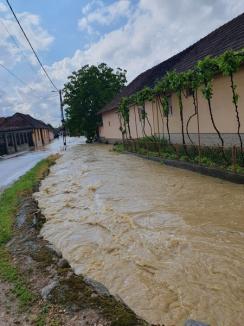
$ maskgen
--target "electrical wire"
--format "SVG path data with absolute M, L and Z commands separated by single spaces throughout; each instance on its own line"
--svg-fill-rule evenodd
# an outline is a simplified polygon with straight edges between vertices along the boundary
M 1 67 L 7 72 L 14 78 L 20 82 L 20 83 L 29 88 L 32 92 L 36 92 L 36 90 L 35 90 L 27 84 L 24 80 L 19 77 L 13 72 L 4 65 L 5 64 L 0 63 L 0 67 Z M 51 97 L 56 97 L 56 95 L 51 94 L 45 97 L 41 96 L 38 96 L 32 93 L 31 94 L 31 95 L 39 99 L 45 99 Z
M 14 104 L 17 105 L 26 105 L 26 101 L 23 101 L 23 99 L 18 100 L 17 98 L 17 101 L 14 97 Z M 5 108 L 12 107 L 13 104 L 8 104 L 10 105 L 5 105 Z M 57 98 L 55 95 L 56 99 L 57 99 Z M 44 97 L 43 99 L 45 99 Z
M 33 47 L 30 41 L 21 24 L 12 7 L 8 0 L 6 0 L 6 2 L 14 17 L 21 30 L 33 52 L 37 60 L 45 74 L 49 81 L 56 91 L 60 91 L 58 89 L 52 80 L 47 71 L 43 65 L 37 53 Z
M 0 19 L 0 22 L 8 34 L 12 41 L 15 45 L 22 53 L 26 60 L 29 66 L 36 75 L 37 72 L 29 62 L 29 61 L 26 55 L 23 50 L 18 43 L 16 39 L 10 32 L 6 25 L 3 21 L 4 20 Z M 35 91 L 34 89 L 27 84 L 27 82 L 26 82 L 10 70 L 4 65 L 0 63 L 0 66 L 5 70 L 13 77 L 25 86 L 27 86 L 31 91 Z M 50 97 L 52 95 L 43 97 L 44 96 L 38 96 L 32 93 L 30 94 L 33 96 L 34 96 L 39 99 L 46 99 Z
M 29 62 L 29 60 L 25 53 L 18 43 L 16 39 L 10 32 L 6 25 L 2 19 L 0 19 L 0 22 L 1 24 L 4 28 L 8 34 L 12 41 L 15 45 L 21 52 L 25 58 L 27 63 L 33 72 L 36 74 L 37 72 Z
M 29 85 L 14 73 L 10 70 L 4 65 L 1 63 L 0 62 L 0 66 L 5 70 L 13 77 L 25 86 L 29 87 L 33 92 L 35 90 L 33 89 L 29 86 L 27 86 Z

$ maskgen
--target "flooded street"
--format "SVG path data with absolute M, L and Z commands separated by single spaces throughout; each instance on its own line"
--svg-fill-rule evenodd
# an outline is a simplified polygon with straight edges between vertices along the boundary
M 109 146 L 97 145 L 77 145 L 66 152 L 52 169 L 50 175 L 43 182 L 39 192 L 35 195 L 47 220 L 42 230 L 42 235 L 59 249 L 77 273 L 86 275 L 104 284 L 112 294 L 119 296 L 140 316 L 149 322 L 165 324 L 165 326 L 182 325 L 186 319 L 195 319 L 207 322 L 213 326 L 242 326 L 244 318 L 244 186 L 233 184 L 187 171 L 168 167 L 132 156 L 110 152 Z
M 45 146 L 34 151 L 29 151 L 22 153 L 16 153 L 17 155 L 10 158 L 6 158 L 4 159 L 0 157 L 0 192 L 5 188 L 15 181 L 38 163 L 38 162 L 52 154 L 63 152 L 63 141 L 61 137 L 59 139 L 55 139 L 49 144 Z M 76 137 L 67 137 L 67 146 L 71 147 L 76 144 L 83 143 L 85 142 L 85 139 L 81 137 L 80 138 Z

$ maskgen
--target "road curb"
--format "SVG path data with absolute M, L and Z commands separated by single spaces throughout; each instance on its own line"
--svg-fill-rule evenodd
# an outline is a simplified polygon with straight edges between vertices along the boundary
M 244 175 L 242 175 L 235 173 L 214 168 L 204 166 L 184 161 L 176 160 L 170 160 L 157 157 L 144 156 L 144 155 L 136 153 L 133 153 L 125 151 L 124 153 L 126 154 L 130 154 L 141 158 L 165 164 L 165 165 L 183 169 L 209 176 L 213 177 L 234 183 L 239 184 L 244 184 Z
M 31 152 L 29 151 L 23 151 L 21 152 L 20 152 L 13 154 L 8 155 L 0 156 L 0 160 L 5 160 L 17 157 L 25 154 Z

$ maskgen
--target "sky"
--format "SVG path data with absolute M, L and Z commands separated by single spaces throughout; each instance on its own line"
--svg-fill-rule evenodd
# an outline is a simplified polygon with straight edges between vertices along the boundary
M 97 64 L 104 62 L 113 68 L 119 67 L 127 70 L 127 81 L 131 81 L 140 73 L 163 61 L 194 43 L 218 27 L 240 14 L 244 11 L 244 0 L 239 0 L 9 0 L 12 6 L 46 69 L 57 87 L 62 88 L 68 77 L 72 72 L 87 64 Z M 29 114 L 48 123 L 58 126 L 60 119 L 59 99 L 52 86 L 42 72 L 29 47 L 4 0 L 0 0 L 0 116 L 7 116 L 17 112 Z M 6 67 L 19 78 L 19 81 L 2 68 L 1 64 Z

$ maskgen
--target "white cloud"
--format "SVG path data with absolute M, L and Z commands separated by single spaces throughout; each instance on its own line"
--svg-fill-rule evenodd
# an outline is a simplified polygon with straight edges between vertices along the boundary
M 19 76 L 24 76 L 20 78 L 26 82 L 28 86 L 23 86 L 11 76 L 0 66 L 0 116 L 6 116 L 18 111 L 25 113 L 33 114 L 38 118 L 44 119 L 46 121 L 59 121 L 59 110 L 56 119 L 54 112 L 49 108 L 57 107 L 58 99 L 58 95 L 55 100 L 51 93 L 50 88 L 45 78 L 40 71 L 38 64 L 31 50 L 18 26 L 4 4 L 0 2 L 0 62 L 10 70 Z M 17 14 L 24 28 L 34 47 L 38 51 L 47 51 L 55 38 L 51 35 L 42 27 L 40 19 L 37 15 L 25 12 Z M 52 98 L 47 101 L 43 99 L 44 95 L 51 94 Z M 43 102 L 51 104 L 47 109 Z M 29 78 L 35 82 L 28 82 Z M 28 70 L 23 74 L 25 68 Z M 32 71 L 29 70 L 31 66 Z
M 47 50 L 50 45 L 54 40 L 54 37 L 49 34 L 41 25 L 40 19 L 39 16 L 26 12 L 17 15 L 25 31 L 32 43 L 33 47 L 37 50 Z M 13 27 L 13 24 L 10 24 L 10 27 L 13 33 L 17 36 L 18 40 L 20 40 L 22 46 L 28 49 L 29 49 L 29 45 L 27 44 L 25 39 L 19 28 L 16 30 L 17 29 Z
M 34 58 L 29 46 L 20 29 L 16 22 L 12 18 L 10 15 L 5 12 L 0 16 L 0 61 L 5 64 L 13 67 L 19 62 L 23 59 L 27 60 L 33 64 L 38 64 Z M 54 37 L 49 34 L 46 30 L 42 28 L 40 20 L 38 16 L 26 12 L 24 13 L 17 14 L 26 33 L 31 41 L 33 45 L 36 50 L 48 50 L 50 44 L 54 41 Z M 17 42 L 18 46 L 15 44 L 16 40 L 18 40 Z M 0 7 L 1 9 L 1 2 Z
M 105 6 L 102 1 L 93 1 L 86 6 L 81 12 L 85 15 L 79 20 L 78 25 L 80 29 L 88 31 L 89 34 L 95 30 L 92 27 L 93 24 L 104 25 L 109 25 L 115 21 L 119 18 L 128 16 L 130 12 L 130 0 L 118 0 L 111 4 L 112 5 Z
M 94 9 L 98 9 L 96 8 L 101 7 L 103 6 L 103 2 L 100 0 L 90 0 L 82 9 L 82 14 L 86 15 L 87 14 L 93 10 Z
M 7 7 L 2 3 L 0 3 L 0 12 L 6 12 L 7 11 Z
M 127 21 L 124 25 L 103 35 L 98 41 L 90 45 L 83 50 L 77 50 L 73 57 L 64 59 L 54 64 L 51 68 L 55 76 L 64 77 L 68 73 L 84 64 L 96 64 L 100 62 L 105 62 L 114 67 L 119 67 L 127 69 L 129 81 L 143 71 L 164 60 L 182 50 L 210 32 L 222 24 L 233 18 L 244 10 L 244 4 L 243 0 L 218 0 L 214 1 L 210 0 L 184 0 L 180 1 L 176 0 L 140 0 L 136 6 L 131 6 L 123 4 L 127 17 Z M 98 9 L 95 11 L 93 6 L 95 2 L 83 11 L 87 14 L 83 28 L 88 25 L 91 29 L 98 23 L 105 23 L 109 10 L 115 14 L 110 17 L 116 17 L 116 10 L 111 8 L 118 7 L 122 3 L 127 3 L 127 1 L 115 1 L 114 4 L 106 6 L 99 1 Z
M 180 0 L 160 0 L 118 1 L 106 6 L 103 1 L 89 1 L 87 6 L 83 8 L 81 20 L 86 16 L 85 23 L 80 23 L 83 30 L 89 28 L 94 31 L 97 26 L 114 22 L 123 15 L 125 22 L 99 38 L 96 42 L 87 45 L 82 49 L 77 49 L 72 57 L 67 57 L 48 66 L 47 69 L 57 86 L 61 88 L 67 80 L 67 76 L 85 64 L 96 64 L 104 62 L 115 68 L 119 67 L 127 69 L 129 81 L 145 70 L 177 53 L 218 27 L 244 11 L 244 0 Z M 57 124 L 60 120 L 58 102 L 58 97 L 40 101 L 32 95 L 28 87 L 14 87 L 11 96 L 6 94 L 1 97 L 8 107 L 12 107 L 14 111 L 19 110 L 33 114 L 38 118 Z M 41 27 L 40 20 L 31 15 L 29 25 L 24 13 L 22 17 L 27 29 L 35 28 L 30 32 L 33 43 L 37 48 L 47 49 L 53 38 Z M 47 91 L 48 80 L 38 77 L 38 81 L 29 85 L 42 97 Z M 5 48 L 6 53 L 11 53 L 15 51 L 9 41 L 3 38 L 11 49 Z M 4 48 L 1 44 L 2 33 L 0 29 L 0 53 Z M 12 54 L 16 61 L 21 54 L 17 52 Z M 0 114 L 3 106 L 0 102 Z M 4 112 L 11 112 L 9 108 Z M 36 32 L 40 28 L 40 32 Z

